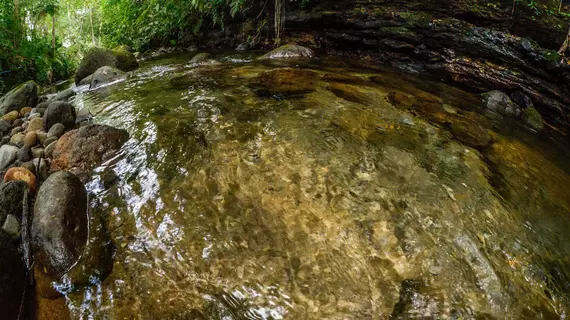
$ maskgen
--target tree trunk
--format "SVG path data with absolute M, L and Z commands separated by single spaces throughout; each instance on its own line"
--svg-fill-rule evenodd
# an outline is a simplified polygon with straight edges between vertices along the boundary
M 90 22 L 91 28 L 92 42 L 94 46 L 96 44 L 95 39 L 94 32 L 93 21 L 92 12 L 92 8 L 90 8 Z

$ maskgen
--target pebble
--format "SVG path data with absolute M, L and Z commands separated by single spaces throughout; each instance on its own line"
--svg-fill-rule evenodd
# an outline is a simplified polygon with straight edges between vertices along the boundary
M 38 140 L 37 132 L 31 131 L 25 135 L 24 142 L 24 146 L 29 147 L 33 147 L 37 144 Z
M 11 214 L 10 214 L 6 216 L 6 219 L 3 226 L 2 225 L 2 230 L 12 236 L 16 237 L 20 235 L 20 224 L 15 216 Z
M 57 139 L 56 137 L 49 137 L 44 141 L 43 146 L 46 147 L 50 145 L 50 144 L 58 140 Z
M 37 186 L 36 177 L 31 171 L 26 169 L 22 167 L 15 167 L 9 169 L 6 173 L 4 177 L 4 183 L 12 181 L 17 181 L 17 180 L 25 182 L 29 186 L 30 190 L 34 191 Z
M 58 138 L 62 136 L 65 132 L 65 127 L 63 124 L 59 123 L 55 124 L 49 129 L 47 135 L 48 138 L 54 137 Z
M 22 147 L 24 143 L 25 135 L 22 133 L 16 133 L 11 137 L 10 142 L 12 144 L 19 147 Z
M 44 148 L 42 147 L 35 147 L 31 148 L 32 157 L 35 158 L 43 158 L 44 156 Z
M 43 120 L 40 118 L 33 118 L 35 119 L 31 119 L 28 125 L 27 131 L 33 131 L 42 130 L 43 128 Z
M 53 154 L 53 152 L 55 149 L 57 142 L 58 141 L 54 141 L 46 147 L 44 151 L 46 159 L 47 158 L 52 158 Z

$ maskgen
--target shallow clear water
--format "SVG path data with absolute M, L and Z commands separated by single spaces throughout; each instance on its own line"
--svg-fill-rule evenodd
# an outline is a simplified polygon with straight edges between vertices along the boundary
M 66 296 L 74 319 L 366 319 L 407 318 L 508 319 L 566 318 L 569 311 L 570 273 L 570 207 L 568 163 L 566 156 L 553 146 L 550 135 L 539 136 L 505 120 L 493 120 L 475 112 L 479 98 L 440 84 L 366 66 L 354 66 L 342 61 L 325 60 L 300 66 L 320 74 L 316 91 L 292 97 L 258 96 L 248 81 L 264 71 L 296 63 L 261 64 L 244 55 L 220 55 L 221 65 L 189 66 L 190 56 L 183 55 L 147 62 L 129 80 L 95 91 L 80 93 L 76 99 L 77 108 L 89 108 L 97 122 L 128 129 L 131 139 L 119 154 L 96 170 L 89 184 L 92 211 L 102 214 L 117 248 L 113 272 L 105 281 Z M 111 169 L 121 178 L 112 188 L 105 189 L 100 181 Z M 491 139 L 493 145 L 479 148 L 467 137 Z

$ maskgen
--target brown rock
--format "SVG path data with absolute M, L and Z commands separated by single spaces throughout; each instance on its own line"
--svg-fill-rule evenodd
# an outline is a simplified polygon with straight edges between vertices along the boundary
M 44 129 L 43 128 L 43 122 L 42 118 L 33 118 L 29 123 L 27 129 L 28 132 L 40 130 Z
M 11 123 L 15 121 L 15 120 L 19 118 L 19 112 L 17 111 L 11 111 L 3 116 L 2 119 L 3 119 Z
M 124 143 L 128 140 L 129 136 L 126 131 L 103 125 L 90 125 L 66 132 L 58 141 L 53 152 L 53 158 L 51 166 L 51 171 L 67 170 L 75 174 L 81 178 L 86 178 L 90 171 L 98 165 L 111 153 L 120 149 Z
M 30 190 L 35 191 L 37 184 L 36 178 L 34 174 L 28 170 L 24 168 L 20 167 L 16 167 L 14 168 L 10 168 L 6 173 L 4 177 L 4 183 L 11 181 L 17 180 L 26 182 L 30 188 Z
M 281 68 L 263 72 L 257 77 L 250 80 L 250 85 L 257 89 L 258 94 L 279 94 L 290 95 L 308 93 L 316 90 L 317 80 L 318 76 L 314 71 L 292 68 Z
M 36 146 L 38 139 L 37 133 L 35 131 L 31 131 L 27 133 L 24 138 L 24 146 L 31 147 L 29 148 Z
M 20 110 L 20 116 L 22 116 L 22 117 L 31 112 L 32 108 L 30 107 L 25 107 Z

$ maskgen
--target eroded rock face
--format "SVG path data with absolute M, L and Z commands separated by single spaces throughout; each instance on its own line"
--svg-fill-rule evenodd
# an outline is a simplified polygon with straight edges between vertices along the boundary
M 263 72 L 257 77 L 250 80 L 250 84 L 260 95 L 271 94 L 277 94 L 290 95 L 301 94 L 311 92 L 316 90 L 317 80 L 318 76 L 314 71 L 292 68 L 281 68 Z
M 35 261 L 41 269 L 49 275 L 55 277 L 59 277 L 66 273 L 77 261 L 86 245 L 88 229 L 87 194 L 84 185 L 75 175 L 65 171 L 61 171 L 51 175 L 42 185 L 39 189 L 34 208 L 34 214 L 31 231 L 33 248 Z
M 115 68 L 107 66 L 105 66 L 98 69 L 93 75 L 91 80 L 90 89 L 94 89 L 103 85 L 120 79 L 125 76 L 125 72 Z
M 35 107 L 38 100 L 38 88 L 37 84 L 33 81 L 29 81 L 13 89 L 0 99 L 0 116 L 1 116 L 12 111 L 18 111 L 25 107 L 29 107 L 31 108 Z
M 259 59 L 263 60 L 268 59 L 278 59 L 299 58 L 314 58 L 314 52 L 310 49 L 299 45 L 293 44 L 289 44 L 280 47 L 266 54 L 259 58 Z
M 52 171 L 69 170 L 82 178 L 89 174 L 91 170 L 99 164 L 111 153 L 119 150 L 129 137 L 126 131 L 103 125 L 97 125 L 91 124 L 68 132 L 61 137 L 58 141 L 53 152 L 53 158 L 51 168 Z

